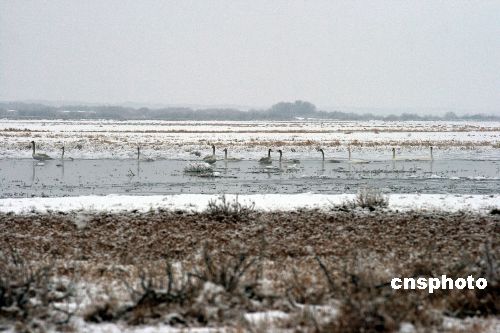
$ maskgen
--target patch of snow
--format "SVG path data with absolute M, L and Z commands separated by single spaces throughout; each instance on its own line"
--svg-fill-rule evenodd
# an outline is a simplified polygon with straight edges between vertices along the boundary
M 445 316 L 443 320 L 443 329 L 446 331 L 458 331 L 465 332 L 470 331 L 470 332 L 474 331 L 484 333 L 496 333 L 500 332 L 500 319 L 495 317 L 469 317 L 462 319 Z
M 187 164 L 184 168 L 184 172 L 189 173 L 202 173 L 211 172 L 213 171 L 213 167 L 209 164 L 204 162 L 192 162 Z
M 322 315 L 335 316 L 339 313 L 338 307 L 330 305 L 321 305 L 301 304 L 296 304 L 297 306 L 303 310 L 308 311 L 312 314 L 317 315 Z
M 289 318 L 289 314 L 286 313 L 282 311 L 265 311 L 263 312 L 258 312 L 248 313 L 244 314 L 244 318 L 250 323 L 256 325 L 264 323 L 271 323 L 278 320 L 285 320 Z
M 91 218 L 90 216 L 83 214 L 79 214 L 74 217 L 73 222 L 74 222 L 76 227 L 80 230 L 85 229 L 87 225 Z
M 206 209 L 210 200 L 219 200 L 219 195 L 199 194 L 180 194 L 172 195 L 131 196 L 123 195 L 60 197 L 11 198 L 0 199 L 0 212 L 20 214 L 43 213 L 52 211 L 63 212 L 93 212 L 98 211 L 115 212 L 136 211 L 145 212 L 158 209 L 194 211 L 200 212 Z M 418 210 L 428 210 L 454 211 L 467 210 L 481 212 L 487 212 L 491 209 L 499 206 L 500 194 L 488 195 L 432 194 L 388 194 L 389 204 L 388 209 L 401 211 Z M 299 194 L 265 194 L 243 195 L 227 194 L 226 199 L 230 201 L 237 200 L 242 204 L 250 205 L 255 204 L 255 209 L 263 211 L 271 211 L 280 210 L 287 211 L 299 209 L 328 209 L 335 205 L 340 205 L 355 198 L 355 194 L 324 194 L 303 193 Z M 83 221 L 74 222 L 79 223 Z
M 79 320 L 74 320 L 75 328 L 77 332 L 109 333 L 180 333 L 206 333 L 225 332 L 225 328 L 211 328 L 207 327 L 193 328 L 178 328 L 162 324 L 145 326 L 131 326 L 121 323 L 100 323 L 98 324 L 88 323 L 79 318 Z
M 404 322 L 400 324 L 399 333 L 415 333 L 417 332 L 415 327 L 413 324 L 406 322 Z

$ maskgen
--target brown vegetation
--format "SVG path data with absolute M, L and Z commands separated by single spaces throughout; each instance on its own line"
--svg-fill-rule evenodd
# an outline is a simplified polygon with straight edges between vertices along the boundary
M 53 290 L 52 277 L 61 276 L 73 281 L 105 285 L 109 293 L 119 295 L 116 285 L 122 285 L 127 295 L 94 302 L 82 309 L 82 316 L 89 322 L 120 321 L 132 325 L 162 322 L 177 326 L 226 326 L 253 329 L 253 324 L 243 319 L 243 314 L 259 311 L 278 310 L 290 316 L 273 324 L 310 332 L 395 331 L 406 321 L 421 330 L 442 329 L 443 315 L 460 318 L 474 316 L 499 316 L 499 274 L 497 265 L 500 252 L 500 217 L 496 215 L 477 215 L 470 213 L 390 212 L 340 208 L 331 211 L 259 212 L 227 202 L 204 213 L 153 211 L 146 213 L 110 214 L 56 213 L 23 216 L 0 214 L 0 250 L 3 254 L 1 274 L 2 288 L 12 295 L 18 283 L 3 283 L 22 276 L 10 273 L 16 262 L 24 262 L 23 267 L 40 267 L 44 273 L 32 275 L 38 290 Z M 389 286 L 391 277 L 438 276 L 442 274 L 452 277 L 486 277 L 489 285 L 485 290 L 443 290 L 430 295 L 425 291 L 394 291 Z M 60 314 L 55 318 L 52 311 L 22 309 L 18 314 L 0 312 L 0 323 L 16 321 L 23 323 L 34 318 L 51 321 L 55 325 L 66 318 Z M 321 306 L 323 311 L 308 310 L 304 305 Z M 44 292 L 32 292 L 33 297 L 47 299 Z M 234 215 L 234 208 L 245 211 L 243 218 Z M 58 296 L 73 297 L 62 288 Z

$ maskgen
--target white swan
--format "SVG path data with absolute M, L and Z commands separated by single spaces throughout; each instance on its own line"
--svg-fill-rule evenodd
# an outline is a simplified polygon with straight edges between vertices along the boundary
M 208 155 L 203 158 L 203 161 L 210 164 L 214 164 L 217 161 L 215 156 L 215 152 L 216 150 L 215 145 L 212 144 L 212 155 Z
M 224 159 L 225 161 L 234 162 L 238 162 L 242 160 L 243 159 L 231 157 L 228 158 L 228 149 L 226 148 L 222 151 L 224 151 Z
M 345 159 L 329 159 L 331 160 L 327 160 L 327 162 L 334 163 L 340 163 L 345 161 Z M 321 148 L 317 151 L 320 151 L 322 155 L 322 160 L 324 163 L 325 159 L 325 154 L 323 149 Z
M 32 153 L 32 158 L 39 161 L 50 160 L 52 160 L 52 158 L 46 154 L 42 153 L 36 153 L 35 148 L 35 141 L 31 141 L 32 148 L 33 152 Z
M 396 150 L 393 146 L 392 151 L 392 159 L 398 161 L 432 161 L 434 160 L 433 155 L 433 148 L 431 145 L 430 149 L 430 153 L 429 156 L 418 156 L 414 157 L 410 156 L 400 156 L 396 157 Z
M 283 160 L 282 157 L 283 153 L 281 149 L 279 150 L 278 151 L 280 156 L 279 157 L 279 162 L 282 163 L 292 164 L 296 164 L 300 163 L 300 160 L 296 159 L 288 160 Z
M 268 155 L 267 157 L 263 157 L 259 159 L 259 163 L 264 164 L 271 164 L 272 162 L 271 154 L 272 150 L 273 149 L 269 149 L 268 151 Z
M 143 158 L 142 161 L 149 162 L 153 162 L 154 160 L 153 158 L 147 157 L 148 158 Z M 137 149 L 137 160 L 140 161 L 140 146 L 138 146 Z
M 352 159 L 351 156 L 351 149 L 349 145 L 348 150 L 348 162 L 354 164 L 363 164 L 370 163 L 370 161 L 361 159 Z
M 58 167 L 64 167 L 64 162 L 67 161 L 71 161 L 75 160 L 71 157 L 65 159 L 64 157 L 65 153 L 65 148 L 63 145 L 61 148 L 61 155 L 60 162 L 57 164 L 55 165 Z
M 65 152 L 65 148 L 66 147 L 62 146 L 61 151 L 62 149 L 61 160 L 66 161 L 72 161 L 75 160 L 71 157 L 66 158 L 66 159 L 64 158 Z
M 297 160 L 283 160 L 282 156 L 283 154 L 282 150 L 278 150 L 280 156 L 279 157 L 279 165 L 278 170 L 288 172 L 295 172 L 300 170 L 300 168 L 296 164 L 301 162 Z M 298 162 L 293 162 L 296 161 Z

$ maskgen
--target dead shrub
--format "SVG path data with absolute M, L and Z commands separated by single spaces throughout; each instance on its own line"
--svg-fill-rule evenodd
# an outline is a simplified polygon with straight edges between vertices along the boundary
M 472 266 L 480 267 L 478 276 L 485 277 L 488 282 L 486 288 L 482 289 L 475 288 L 471 290 L 456 290 L 450 291 L 446 301 L 447 308 L 446 313 L 451 316 L 462 318 L 473 316 L 498 316 L 500 313 L 500 278 L 497 254 L 492 251 L 490 243 L 485 243 L 481 258 Z M 466 273 L 460 276 L 466 276 Z
M 119 311 L 119 307 L 116 300 L 106 300 L 108 301 L 93 304 L 89 307 L 83 315 L 84 320 L 89 322 L 98 323 L 105 322 L 109 322 L 117 319 Z
M 356 269 L 345 267 L 339 281 L 334 280 L 335 276 L 340 277 L 333 270 L 318 257 L 315 257 L 327 281 L 332 296 L 341 302 L 338 315 L 331 320 L 322 323 L 317 331 L 322 332 L 396 332 L 402 322 L 410 322 L 423 327 L 435 327 L 440 325 L 442 318 L 440 314 L 428 309 L 426 305 L 428 295 L 421 293 L 408 293 L 392 290 L 388 283 L 381 283 L 373 278 L 373 273 L 370 268 L 365 268 Z
M 350 201 L 350 206 L 354 208 L 355 207 L 367 208 L 372 211 L 378 208 L 383 208 L 388 206 L 389 202 L 388 197 L 383 194 L 380 190 L 373 188 L 363 188 L 358 191 L 355 199 L 351 203 Z
M 251 258 L 247 252 L 243 251 L 239 251 L 239 253 L 233 254 L 212 253 L 208 251 L 206 245 L 202 251 L 201 267 L 190 274 L 204 282 L 210 282 L 223 287 L 226 291 L 230 293 L 234 292 L 241 287 L 241 281 L 245 275 L 257 262 L 257 257 Z
M 32 264 L 20 257 L 14 249 L 11 249 L 11 253 L 7 255 L 0 251 L 0 320 L 21 323 L 27 330 L 32 323 L 43 322 L 43 326 L 58 325 L 66 325 L 70 320 L 74 313 L 60 307 L 61 303 L 66 302 L 73 294 L 73 287 L 71 283 L 58 282 L 54 280 L 55 274 L 53 270 L 53 265 L 48 263 L 36 264 Z
M 255 203 L 250 204 L 250 205 L 239 203 L 237 194 L 234 200 L 228 200 L 225 195 L 221 195 L 218 200 L 210 200 L 206 209 L 204 212 L 219 220 L 226 218 L 233 219 L 245 219 L 249 217 L 255 210 Z
M 192 271 L 182 270 L 174 270 L 169 261 L 165 265 L 165 270 L 159 273 L 155 270 L 144 271 L 140 273 L 138 287 L 134 288 L 127 281 L 123 281 L 130 292 L 132 303 L 119 305 L 116 301 L 111 300 L 91 307 L 85 316 L 85 320 L 93 322 L 99 322 L 123 320 L 132 325 L 150 324 L 160 321 L 171 325 L 192 326 L 237 319 L 244 309 L 254 309 L 250 298 L 257 298 L 255 290 L 256 283 L 243 283 L 257 259 L 242 251 L 236 254 L 224 254 L 217 252 L 210 252 L 205 246 L 201 254 L 200 261 L 193 264 Z
M 129 324 L 134 325 L 145 324 L 152 320 L 157 320 L 170 313 L 181 313 L 170 324 L 184 324 L 187 322 L 183 319 L 183 314 L 187 313 L 187 309 L 193 304 L 201 289 L 202 285 L 199 281 L 190 277 L 187 273 L 178 274 L 174 271 L 170 262 L 166 262 L 164 273 L 159 275 L 151 270 L 147 271 L 144 270 L 140 272 L 138 289 L 131 287 L 127 281 L 123 281 L 126 285 L 130 293 L 132 304 L 120 306 L 116 300 L 111 300 L 94 306 L 88 311 L 84 317 L 85 321 L 96 322 L 104 322 L 109 321 L 124 320 Z
M 291 303 L 312 304 L 322 304 L 325 300 L 325 296 L 327 295 L 328 289 L 324 284 L 320 283 L 316 280 L 318 276 L 315 272 L 308 271 L 304 272 L 300 271 L 295 267 L 291 267 L 292 278 L 286 279 L 286 295 L 291 301 Z
M 180 313 L 169 320 L 169 324 L 186 324 L 186 313 L 185 309 L 193 304 L 201 289 L 202 285 L 193 279 L 188 274 L 183 273 L 179 276 L 175 274 L 170 263 L 166 263 L 165 275 L 159 278 L 154 278 L 150 275 L 142 273 L 140 279 L 141 290 L 135 293 L 133 305 L 125 309 L 124 316 L 129 324 L 137 325 L 146 323 L 148 319 L 157 319 L 163 317 L 165 314 Z

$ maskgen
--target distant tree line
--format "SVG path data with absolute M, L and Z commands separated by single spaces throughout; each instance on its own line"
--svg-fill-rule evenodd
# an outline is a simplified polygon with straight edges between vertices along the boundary
M 420 115 L 412 113 L 403 113 L 399 115 L 390 115 L 384 116 L 367 113 L 362 114 L 336 111 L 330 112 L 318 110 L 313 103 L 301 100 L 293 102 L 280 102 L 264 110 L 256 110 L 242 111 L 237 109 L 225 108 L 221 109 L 217 108 L 195 109 L 184 107 L 169 107 L 156 109 L 144 108 L 137 108 L 118 106 L 99 106 L 71 105 L 58 107 L 39 104 L 16 102 L 0 103 L 0 119 L 64 119 L 71 120 L 94 119 L 125 120 L 194 120 L 198 121 L 215 120 L 224 121 L 222 120 L 243 121 L 258 120 L 283 121 L 301 119 L 357 120 L 413 121 L 451 120 L 500 121 L 500 116 L 479 114 L 458 116 L 454 112 L 449 112 L 442 116 L 430 115 Z

